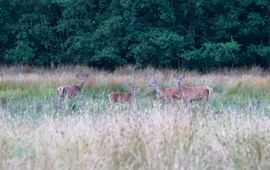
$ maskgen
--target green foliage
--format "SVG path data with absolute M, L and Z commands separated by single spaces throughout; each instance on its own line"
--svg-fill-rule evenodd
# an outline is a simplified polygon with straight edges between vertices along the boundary
M 261 44 L 259 45 L 254 45 L 252 44 L 247 47 L 248 48 L 247 53 L 248 57 L 252 59 L 254 56 L 254 60 L 256 60 L 252 62 L 262 62 L 262 65 L 265 66 L 265 67 L 270 65 L 270 46 L 265 46 Z
M 35 55 L 34 53 L 34 49 L 29 46 L 29 44 L 22 41 L 18 41 L 15 48 L 14 49 L 10 49 L 5 56 L 5 58 L 8 62 L 16 64 L 31 64 L 32 61 Z
M 105 0 L 101 1 L 85 0 L 45 0 L 39 1 L 35 0 L 19 1 L 0 0 L 0 64 L 20 64 L 42 66 L 55 66 L 61 64 L 82 64 L 112 70 L 116 67 L 127 64 L 134 64 L 140 68 L 150 65 L 157 67 L 166 67 L 173 68 L 182 67 L 190 69 L 198 69 L 202 71 L 213 68 L 259 65 L 265 68 L 269 67 L 270 23 L 270 4 L 268 0 L 261 0 L 257 1 L 249 0 L 242 1 L 238 0 L 225 1 L 221 0 L 177 1 L 159 0 L 155 1 L 147 0 L 140 1 L 120 0 Z
M 11 98 L 22 97 L 29 98 L 35 96 L 50 96 L 54 94 L 55 94 L 55 87 L 49 86 L 50 85 L 45 85 L 42 83 L 30 83 L 26 81 L 16 82 L 3 81 L 1 82 L 0 83 L 0 99 L 6 99 Z
M 237 64 L 239 60 L 238 55 L 237 55 L 240 50 L 240 46 L 236 41 L 232 40 L 231 42 L 221 43 L 206 43 L 202 44 L 202 48 L 185 53 L 184 55 L 186 60 L 191 60 L 195 63 L 197 63 L 197 65 L 195 65 L 195 68 L 200 68 L 203 70 L 202 71 L 208 68 L 208 69 L 212 67 L 220 67 L 227 66 Z
M 150 64 L 154 66 L 162 66 L 167 67 L 174 66 L 174 63 L 177 62 L 178 57 L 177 56 L 182 52 L 184 44 L 183 41 L 183 37 L 181 37 L 177 34 L 173 32 L 164 30 L 154 29 L 150 29 L 152 30 L 148 32 L 138 36 L 138 44 L 131 47 L 130 50 L 131 54 L 135 57 L 136 61 L 136 65 L 141 66 L 146 66 L 144 65 Z

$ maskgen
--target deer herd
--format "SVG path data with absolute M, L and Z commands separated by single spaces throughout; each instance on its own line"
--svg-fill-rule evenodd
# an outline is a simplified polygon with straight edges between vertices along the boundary
M 196 101 L 203 100 L 209 105 L 209 98 L 213 89 L 207 86 L 188 87 L 183 85 L 183 81 L 185 77 L 186 76 L 180 76 L 174 75 L 174 79 L 175 78 L 177 82 L 177 86 L 176 87 L 166 88 L 161 88 L 160 83 L 156 80 L 155 79 L 151 81 L 148 85 L 149 88 L 155 90 L 155 97 L 153 98 L 160 100 L 173 102 L 174 101 L 183 99 L 184 100 L 188 102 L 191 107 L 191 105 L 192 101 Z M 82 75 L 76 74 L 76 77 L 79 81 L 79 83 L 74 85 L 62 85 L 57 88 L 57 93 L 60 101 L 64 101 L 66 99 L 71 99 L 77 96 L 81 91 L 85 82 L 88 77 L 88 74 L 84 75 Z M 109 108 L 112 108 L 113 105 L 117 103 L 131 103 L 136 93 L 139 88 L 136 84 L 129 84 L 130 90 L 131 91 L 127 92 L 112 92 L 108 94 L 109 104 Z

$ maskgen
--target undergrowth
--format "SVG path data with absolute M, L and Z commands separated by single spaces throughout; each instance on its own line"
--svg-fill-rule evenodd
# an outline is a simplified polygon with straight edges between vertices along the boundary
M 95 70 L 81 67 L 52 70 L 24 69 L 28 72 L 22 72 L 13 68 L 1 70 L 0 89 L 0 101 L 5 101 L 0 103 L 0 169 L 270 169 L 270 96 L 270 76 L 265 72 L 252 73 L 248 71 L 218 72 L 201 75 L 196 73 L 186 72 L 185 85 L 208 85 L 214 89 L 210 102 L 210 108 L 206 108 L 205 101 L 193 102 L 190 110 L 187 102 L 182 100 L 172 103 L 153 100 L 153 91 L 147 87 L 149 81 L 154 78 L 159 80 L 163 86 L 170 87 L 175 86 L 173 75 L 175 71 L 160 71 L 149 68 L 145 70 L 133 71 L 127 70 L 127 75 L 124 68 L 120 69 L 113 73 L 100 72 Z M 74 99 L 63 102 L 58 101 L 56 89 L 59 84 L 73 84 L 78 82 L 74 76 L 74 72 L 90 73 L 90 78 L 86 82 L 82 93 Z M 108 109 L 108 93 L 115 91 L 128 91 L 128 83 L 137 83 L 140 88 L 135 98 L 131 104 L 116 104 L 112 109 Z

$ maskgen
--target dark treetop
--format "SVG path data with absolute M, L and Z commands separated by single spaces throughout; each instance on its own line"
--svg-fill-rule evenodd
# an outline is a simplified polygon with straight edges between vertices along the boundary
M 265 68 L 269 67 L 270 61 L 270 0 L 264 0 L 146 0 L 0 0 L 0 64 L 22 64 L 38 66 L 55 66 L 61 64 L 82 64 L 100 68 L 110 69 L 127 64 L 133 64 L 140 68 L 147 66 L 176 68 L 181 67 L 189 69 L 197 69 L 201 71 L 223 67 L 233 67 L 259 65 Z

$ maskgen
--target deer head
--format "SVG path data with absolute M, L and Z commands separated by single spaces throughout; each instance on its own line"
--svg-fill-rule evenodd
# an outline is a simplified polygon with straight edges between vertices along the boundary
M 136 91 L 137 91 L 139 87 L 135 84 L 129 84 L 129 85 L 131 92 L 131 93 L 134 98 Z
M 179 89 L 183 96 L 186 96 L 184 95 L 183 86 L 183 80 L 185 77 L 185 75 L 181 76 L 174 75 L 174 77 L 177 81 L 177 85 Z
M 179 86 L 180 84 L 182 86 L 183 85 L 183 81 L 185 77 L 185 75 L 181 76 L 179 76 L 175 74 L 173 77 L 177 80 Z
M 151 81 L 148 85 L 149 88 L 155 89 L 160 86 L 157 80 L 155 79 Z
M 82 87 L 83 88 L 84 83 L 88 77 L 90 75 L 88 74 L 82 75 L 76 74 L 76 78 L 80 81 L 79 82 L 77 85 L 81 91 Z
M 148 85 L 148 87 L 155 90 L 156 91 L 155 98 L 159 98 L 164 95 L 163 94 L 163 93 L 160 87 L 160 86 L 159 82 L 155 79 L 151 81 Z

